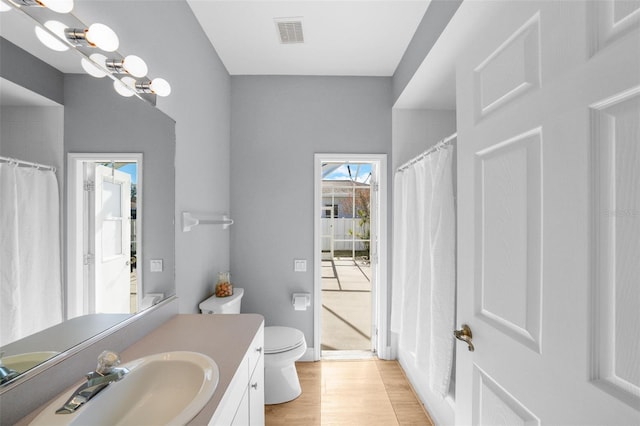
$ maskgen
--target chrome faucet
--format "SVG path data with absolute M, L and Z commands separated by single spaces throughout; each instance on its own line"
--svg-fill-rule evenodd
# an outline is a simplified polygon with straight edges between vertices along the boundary
M 120 380 L 130 371 L 125 368 L 116 368 L 120 363 L 120 358 L 117 353 L 109 351 L 103 351 L 98 358 L 98 364 L 95 372 L 91 372 L 86 375 L 87 381 L 75 390 L 71 396 L 63 406 L 56 411 L 56 414 L 69 414 L 74 412 L 80 407 L 87 402 L 112 383 Z
M 10 368 L 6 366 L 2 363 L 2 359 L 4 356 L 4 351 L 0 353 L 0 384 L 3 384 L 11 380 L 16 377 L 20 374 L 19 372 Z

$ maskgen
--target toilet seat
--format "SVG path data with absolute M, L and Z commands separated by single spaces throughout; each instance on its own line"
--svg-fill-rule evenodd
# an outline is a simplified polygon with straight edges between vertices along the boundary
M 276 354 L 286 352 L 305 344 L 305 340 L 304 335 L 301 331 L 294 328 L 278 326 L 270 326 L 264 328 L 264 354 Z

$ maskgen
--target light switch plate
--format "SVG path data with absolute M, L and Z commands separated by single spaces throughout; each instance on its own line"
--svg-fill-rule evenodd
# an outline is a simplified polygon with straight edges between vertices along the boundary
M 298 259 L 294 260 L 294 272 L 306 272 L 307 270 L 307 264 L 306 260 L 302 259 Z
M 150 262 L 150 272 L 162 272 L 163 270 L 163 260 L 161 259 L 151 259 Z

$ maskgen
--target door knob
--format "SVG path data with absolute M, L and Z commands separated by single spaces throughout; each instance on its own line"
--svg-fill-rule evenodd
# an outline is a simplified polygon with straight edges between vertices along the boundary
M 455 330 L 454 333 L 455 338 L 462 341 L 466 342 L 468 346 L 468 350 L 472 352 L 475 350 L 474 346 L 472 342 L 472 334 L 471 330 L 467 324 L 463 324 L 461 329 L 459 330 Z

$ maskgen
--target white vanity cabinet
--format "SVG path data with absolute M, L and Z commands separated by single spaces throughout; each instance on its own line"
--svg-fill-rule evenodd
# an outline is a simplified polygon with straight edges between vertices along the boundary
M 264 358 L 263 353 L 264 329 L 262 325 L 256 334 L 218 407 L 209 423 L 210 426 L 263 426 L 265 421 L 264 414 Z

